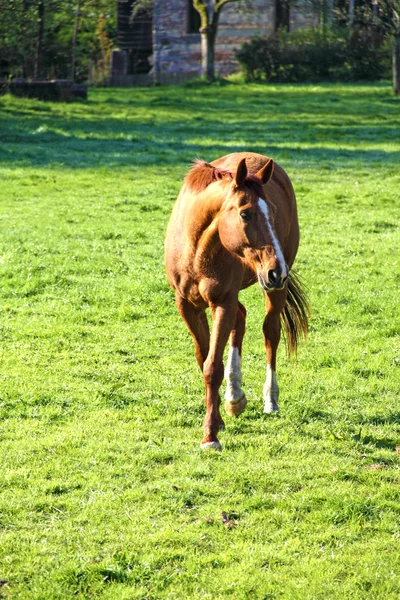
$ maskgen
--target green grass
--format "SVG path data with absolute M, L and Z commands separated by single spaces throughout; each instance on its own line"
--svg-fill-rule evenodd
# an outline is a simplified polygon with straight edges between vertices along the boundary
M 0 286 L 0 353 L 0 596 L 30 600 L 80 598 L 163 600 L 170 599 L 397 599 L 400 587 L 400 472 L 396 446 L 400 444 L 400 360 L 399 265 L 400 105 L 387 86 L 273 86 L 232 84 L 212 87 L 200 85 L 152 89 L 91 90 L 88 103 L 56 104 L 0 97 Z M 269 154 L 287 170 L 297 191 L 302 239 L 296 267 L 308 285 L 313 314 L 309 339 L 301 346 L 297 360 L 288 361 L 282 344 L 277 371 L 281 390 L 281 415 L 264 416 L 262 397 L 265 361 L 262 338 L 263 300 L 260 287 L 248 289 L 241 298 L 249 311 L 243 365 L 248 407 L 240 419 L 226 419 L 222 453 L 203 453 L 199 447 L 204 410 L 202 382 L 195 361 L 191 338 L 179 318 L 163 270 L 163 238 L 170 210 L 190 161 L 197 157 L 208 160 L 241 149 Z

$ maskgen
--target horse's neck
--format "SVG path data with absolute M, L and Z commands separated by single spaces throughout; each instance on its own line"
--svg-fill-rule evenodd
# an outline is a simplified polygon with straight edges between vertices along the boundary
M 215 225 L 214 221 L 217 219 L 224 201 L 224 197 L 219 194 L 213 194 L 201 193 L 193 198 L 187 211 L 186 222 L 186 228 L 188 239 L 195 248 L 203 238 L 210 236 L 207 230 L 214 231 Z
M 209 265 L 212 263 L 214 258 L 221 249 L 221 243 L 218 230 L 219 220 L 217 216 L 204 231 L 197 245 L 195 256 L 195 268 L 204 273 L 208 270 Z
M 221 249 L 221 244 L 218 231 L 219 215 L 224 199 L 220 194 L 209 196 L 202 194 L 198 194 L 194 199 L 187 216 L 186 229 L 190 247 L 189 251 L 193 258 L 195 268 L 203 270 L 205 264 L 210 262 L 211 258 Z

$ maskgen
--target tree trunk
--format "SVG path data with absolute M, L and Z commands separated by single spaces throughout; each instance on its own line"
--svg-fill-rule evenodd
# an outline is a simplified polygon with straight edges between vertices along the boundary
M 215 80 L 215 44 L 218 27 L 219 18 L 221 11 L 226 4 L 236 0 L 193 0 L 193 5 L 200 15 L 201 23 L 200 33 L 201 35 L 201 75 L 211 82 Z
M 392 55 L 392 63 L 393 85 L 393 91 L 396 96 L 400 94 L 400 30 L 397 30 L 393 38 Z
M 76 11 L 75 22 L 73 34 L 72 48 L 71 65 L 71 77 L 72 81 L 75 81 L 75 71 L 76 55 L 77 39 L 79 26 L 80 6 L 80 0 L 77 0 Z
M 379 20 L 378 9 L 378 0 L 372 0 L 372 21 L 375 26 L 376 26 Z
M 43 1 L 38 2 L 38 33 L 36 51 L 34 69 L 34 78 L 36 79 L 41 76 L 41 58 L 43 42 L 44 22 L 44 16 L 45 10 Z
M 202 77 L 206 78 L 210 82 L 214 81 L 215 77 L 215 46 L 216 30 L 212 26 L 208 26 L 205 30 L 200 30 L 201 36 L 201 69 Z
M 27 41 L 25 33 L 25 29 L 24 31 L 22 27 L 20 33 L 18 37 L 18 42 L 22 50 L 22 77 L 25 78 L 32 75 L 27 67 L 27 58 L 26 47 L 25 45 Z M 23 5 L 22 3 L 23 9 L 24 21 L 29 22 L 29 18 L 28 14 L 29 8 L 29 0 L 23 0 Z
M 355 0 L 349 0 L 348 19 L 348 21 L 350 28 L 353 24 L 354 20 L 355 4 Z

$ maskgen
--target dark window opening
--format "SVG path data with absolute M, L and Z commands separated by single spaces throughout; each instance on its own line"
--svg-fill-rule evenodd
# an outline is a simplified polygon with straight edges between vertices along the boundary
M 194 8 L 193 4 L 193 0 L 187 0 L 187 33 L 198 33 L 201 26 L 201 21 L 199 12 Z
M 275 31 L 282 29 L 289 31 L 290 27 L 290 5 L 289 0 L 275 0 Z
M 128 52 L 128 74 L 144 74 L 149 72 L 151 68 L 149 58 L 152 53 L 152 12 L 148 10 L 139 10 L 133 18 L 132 14 L 132 10 L 136 0 L 119 0 L 117 6 L 118 10 L 117 17 L 117 36 L 119 48 Z

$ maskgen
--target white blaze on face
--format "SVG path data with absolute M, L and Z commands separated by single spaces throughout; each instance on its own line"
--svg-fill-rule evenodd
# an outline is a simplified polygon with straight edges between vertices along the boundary
M 270 222 L 269 213 L 268 207 L 266 202 L 262 198 L 258 198 L 258 205 L 262 214 L 264 217 L 266 226 L 271 239 L 272 244 L 274 248 L 277 261 L 281 269 L 282 275 L 283 278 L 288 276 L 286 264 L 278 239 L 274 230 Z
M 241 387 L 242 378 L 241 367 L 241 359 L 238 348 L 234 346 L 230 346 L 228 355 L 228 359 L 225 371 L 225 377 L 227 384 L 225 398 L 228 402 L 232 402 L 240 400 L 245 395 Z
M 279 388 L 277 383 L 276 372 L 271 369 L 270 365 L 267 364 L 266 379 L 263 391 L 264 401 L 264 413 L 270 413 L 279 411 L 278 401 L 279 397 Z

